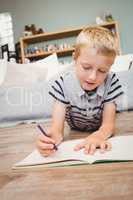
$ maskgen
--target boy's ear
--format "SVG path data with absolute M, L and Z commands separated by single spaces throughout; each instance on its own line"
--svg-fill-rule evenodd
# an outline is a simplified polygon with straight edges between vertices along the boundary
M 74 61 L 78 58 L 77 57 L 75 53 L 75 50 L 72 54 L 72 57 Z

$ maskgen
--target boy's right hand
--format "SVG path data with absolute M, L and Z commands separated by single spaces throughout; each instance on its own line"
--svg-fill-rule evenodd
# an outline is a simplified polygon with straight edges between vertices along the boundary
M 60 143 L 62 139 L 60 138 L 59 137 L 54 139 L 50 137 L 48 137 L 42 134 L 39 134 L 38 138 L 37 136 L 37 140 L 36 144 L 37 148 L 42 155 L 44 156 L 48 156 L 52 154 L 56 151 L 54 148 L 54 144 L 56 144 Z M 52 135 L 51 131 L 49 129 L 47 132 L 48 135 Z

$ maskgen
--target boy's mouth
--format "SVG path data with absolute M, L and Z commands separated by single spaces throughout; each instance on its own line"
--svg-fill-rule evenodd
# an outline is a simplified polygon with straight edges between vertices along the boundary
M 89 81 L 85 81 L 86 83 L 90 85 L 94 85 L 95 83 L 96 82 Z

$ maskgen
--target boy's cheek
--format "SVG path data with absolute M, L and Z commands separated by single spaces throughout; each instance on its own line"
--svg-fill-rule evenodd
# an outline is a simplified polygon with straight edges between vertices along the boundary
M 107 74 L 103 75 L 102 75 L 97 78 L 97 84 L 100 85 L 104 82 L 107 76 Z

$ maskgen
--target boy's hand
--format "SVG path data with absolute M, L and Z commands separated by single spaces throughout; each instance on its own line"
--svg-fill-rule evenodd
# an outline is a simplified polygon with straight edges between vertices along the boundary
M 93 133 L 89 136 L 81 143 L 75 146 L 74 150 L 77 151 L 83 148 L 84 148 L 84 153 L 87 154 L 94 154 L 96 150 L 97 146 L 98 147 L 100 148 L 100 152 L 103 153 L 104 153 L 105 150 L 111 150 L 111 144 L 103 138 L 100 132 L 101 131 L 97 131 Z
M 36 144 L 37 148 L 42 155 L 44 156 L 48 156 L 52 154 L 56 151 L 54 148 L 54 144 L 58 144 L 62 141 L 62 137 L 58 136 L 56 137 L 52 136 L 55 135 L 55 130 L 53 133 L 52 129 L 48 129 L 47 132 L 48 135 L 53 137 L 48 137 L 42 134 L 41 134 L 38 136 Z

